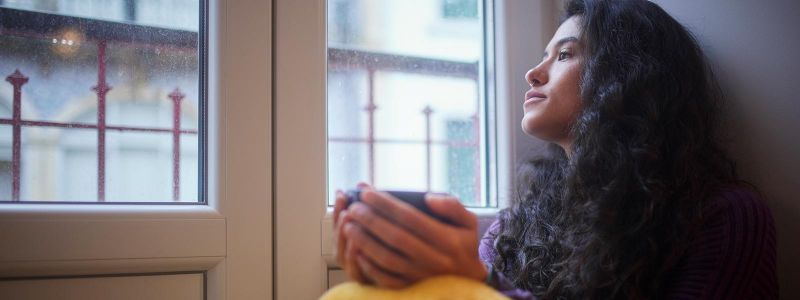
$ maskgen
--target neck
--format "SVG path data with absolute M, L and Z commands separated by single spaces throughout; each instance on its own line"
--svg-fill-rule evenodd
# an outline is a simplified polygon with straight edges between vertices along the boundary
M 567 158 L 571 158 L 572 152 L 572 140 L 566 140 L 564 141 L 560 141 L 554 142 L 563 149 L 566 154 Z

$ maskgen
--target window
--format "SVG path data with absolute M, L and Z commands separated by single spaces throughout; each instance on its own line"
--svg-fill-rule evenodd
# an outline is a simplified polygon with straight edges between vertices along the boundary
M 0 1 L 0 74 L 5 80 L 0 86 L 0 201 L 114 202 L 202 202 L 200 178 L 202 167 L 201 151 L 204 93 L 201 87 L 200 0 L 167 1 L 104 0 L 20 1 Z
M 468 207 L 496 207 L 496 197 L 490 196 L 491 184 L 489 168 L 492 164 L 487 134 L 495 130 L 490 115 L 494 103 L 486 83 L 491 83 L 486 74 L 491 67 L 486 50 L 491 41 L 491 25 L 482 12 L 491 5 L 482 1 L 425 1 L 415 2 L 400 0 L 374 1 L 328 0 L 328 79 L 327 83 L 328 173 L 328 200 L 332 203 L 335 190 L 354 187 L 358 181 L 370 182 L 380 189 L 392 189 L 447 192 L 457 196 Z M 459 19 L 458 26 L 453 26 L 452 18 Z

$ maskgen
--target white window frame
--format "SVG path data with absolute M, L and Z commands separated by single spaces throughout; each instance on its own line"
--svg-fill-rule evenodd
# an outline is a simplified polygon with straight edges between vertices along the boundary
M 223 0 L 208 0 L 208 78 L 207 205 L 52 204 L 26 203 L 0 205 L 0 239 L 5 244 L 0 249 L 0 279 L 43 277 L 67 277 L 87 275 L 153 274 L 173 272 L 201 272 L 205 274 L 206 299 L 265 299 L 273 296 L 272 228 L 272 58 L 272 1 L 227 2 Z
M 275 285 L 277 299 L 312 299 L 320 296 L 328 287 L 328 270 L 336 268 L 331 231 L 331 210 L 326 204 L 327 173 L 326 166 L 326 27 L 325 0 L 276 0 L 275 26 L 275 149 L 275 246 Z M 516 162 L 533 149 L 540 149 L 543 144 L 525 135 L 520 131 L 522 94 L 529 88 L 524 79 L 525 72 L 541 60 L 541 54 L 556 26 L 557 3 L 547 0 L 494 0 L 495 22 L 495 74 L 488 74 L 495 77 L 496 119 L 498 201 L 500 208 L 505 207 L 511 194 Z M 498 209 L 471 209 L 479 215 L 483 229 L 495 218 Z

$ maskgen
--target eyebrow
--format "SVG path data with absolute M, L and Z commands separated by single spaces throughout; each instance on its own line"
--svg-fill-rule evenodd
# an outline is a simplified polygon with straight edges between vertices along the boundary
M 567 37 L 566 37 L 559 40 L 555 43 L 554 48 L 558 48 L 562 46 L 564 44 L 571 42 L 575 42 L 577 43 L 579 41 L 577 37 L 571 36 Z M 547 57 L 548 56 L 548 52 L 546 50 L 543 54 L 543 57 Z

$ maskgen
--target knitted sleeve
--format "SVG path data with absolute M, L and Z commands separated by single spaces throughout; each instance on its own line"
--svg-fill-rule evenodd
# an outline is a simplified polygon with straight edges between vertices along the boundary
M 773 219 L 769 208 L 755 192 L 745 189 L 729 190 L 709 202 L 704 212 L 704 223 L 677 264 L 664 279 L 665 285 L 664 299 L 778 299 L 778 288 L 776 272 L 776 236 Z M 499 272 L 493 272 L 488 283 L 502 293 L 513 299 L 536 299 L 530 292 L 514 288 L 513 284 Z M 493 246 L 493 235 L 500 227 L 499 221 L 495 221 L 480 241 L 479 252 L 480 258 L 490 267 L 497 255 Z
M 489 227 L 483 237 L 481 238 L 479 246 L 479 255 L 482 261 L 486 264 L 490 271 L 488 276 L 487 283 L 489 285 L 511 299 L 520 300 L 535 300 L 536 298 L 528 291 L 520 289 L 514 287 L 511 281 L 506 278 L 502 273 L 493 269 L 492 264 L 497 254 L 493 246 L 494 236 L 500 228 L 499 220 L 495 220 Z
M 778 299 L 778 289 L 776 271 L 776 235 L 772 216 L 768 207 L 755 192 L 745 189 L 729 190 L 709 203 L 704 211 L 704 224 L 690 244 L 688 249 L 671 273 L 667 281 L 667 299 Z

